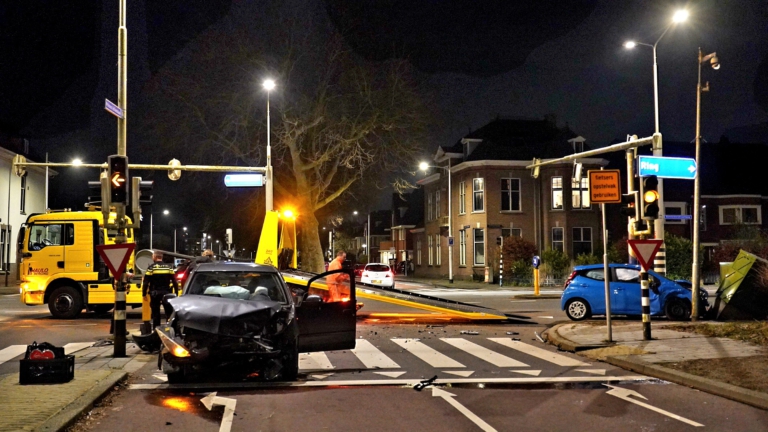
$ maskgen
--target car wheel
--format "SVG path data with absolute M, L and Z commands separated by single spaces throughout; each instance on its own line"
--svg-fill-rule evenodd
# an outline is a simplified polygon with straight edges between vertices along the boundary
M 673 298 L 666 301 L 665 308 L 664 308 L 666 317 L 670 320 L 677 321 L 684 321 L 689 319 L 691 314 L 691 307 L 690 303 L 685 300 L 678 298 Z
M 83 299 L 81 293 L 73 287 L 67 286 L 63 286 L 55 289 L 51 294 L 48 301 L 49 310 L 54 318 L 63 319 L 72 319 L 78 316 L 81 312 L 83 308 Z
M 579 298 L 568 300 L 565 308 L 565 312 L 570 319 L 576 321 L 580 321 L 591 317 L 591 309 L 589 305 L 585 300 Z
M 103 315 L 107 313 L 112 310 L 113 306 L 112 304 L 101 304 L 97 305 L 92 305 L 91 307 L 93 311 L 96 315 Z

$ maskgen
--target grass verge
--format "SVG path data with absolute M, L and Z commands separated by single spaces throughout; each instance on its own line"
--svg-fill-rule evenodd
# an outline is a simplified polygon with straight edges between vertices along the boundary
M 695 333 L 713 337 L 725 337 L 752 343 L 761 346 L 768 346 L 768 323 L 764 322 L 725 322 L 727 323 L 709 324 L 677 324 L 665 326 L 664 328 L 680 331 Z

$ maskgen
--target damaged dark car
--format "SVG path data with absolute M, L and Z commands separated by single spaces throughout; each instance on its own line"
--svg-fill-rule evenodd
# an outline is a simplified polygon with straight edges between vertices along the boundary
M 353 275 L 350 270 L 336 270 L 309 278 L 306 289 L 289 289 L 278 270 L 273 267 L 248 263 L 223 262 L 200 265 L 191 273 L 180 297 L 167 299 L 173 310 L 166 325 L 156 329 L 162 343 L 159 362 L 170 383 L 184 382 L 220 370 L 262 380 L 296 380 L 299 370 L 299 353 L 355 348 L 356 307 Z M 328 292 L 329 285 L 344 292 L 344 296 L 308 295 L 309 291 L 323 293 Z

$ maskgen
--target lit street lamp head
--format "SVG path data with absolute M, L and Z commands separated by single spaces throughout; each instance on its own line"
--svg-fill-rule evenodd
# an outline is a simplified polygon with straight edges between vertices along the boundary
M 624 47 L 628 49 L 632 49 L 636 47 L 636 42 L 632 41 L 628 41 L 624 43 Z
M 353 211 L 353 215 L 358 215 L 358 211 Z
M 429 167 L 428 163 L 424 162 L 421 162 L 419 165 L 419 169 L 423 171 L 426 171 Z
M 271 79 L 268 79 L 263 82 L 263 88 L 268 91 L 270 91 L 275 88 L 275 81 Z
M 170 213 L 169 210 L 165 209 L 167 210 L 163 210 L 163 214 L 166 215 L 168 215 Z
M 82 165 L 83 162 L 82 161 L 80 158 L 76 158 L 72 161 L 72 165 L 74 166 L 78 166 Z
M 673 22 L 675 23 L 679 23 L 684 22 L 688 19 L 689 15 L 688 11 L 684 9 L 679 10 L 674 13 L 673 17 Z

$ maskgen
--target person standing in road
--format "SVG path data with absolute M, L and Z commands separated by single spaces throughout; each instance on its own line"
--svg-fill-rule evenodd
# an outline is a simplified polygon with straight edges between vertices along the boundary
M 349 275 L 342 273 L 338 273 L 327 276 L 329 296 L 328 302 L 336 302 L 340 301 L 345 297 L 344 292 L 349 290 L 348 286 L 349 282 Z M 339 270 L 343 269 L 343 264 L 346 258 L 346 254 L 344 250 L 339 250 L 336 255 L 336 258 L 328 265 L 328 271 Z
M 171 310 L 170 305 L 162 301 L 166 294 L 174 293 L 178 293 L 179 287 L 172 266 L 163 263 L 163 252 L 153 251 L 153 263 L 146 270 L 142 283 L 142 296 L 150 295 L 150 305 L 152 313 L 152 318 L 153 328 L 159 327 L 161 321 L 160 312 L 161 303 L 165 310 L 166 316 L 170 316 Z

